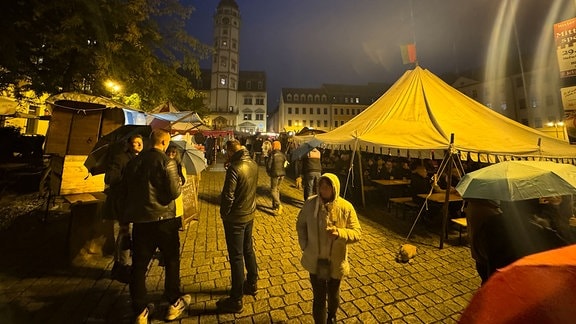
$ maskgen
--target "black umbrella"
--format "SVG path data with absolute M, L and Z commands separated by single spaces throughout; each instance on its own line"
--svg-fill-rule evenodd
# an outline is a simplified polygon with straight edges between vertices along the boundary
M 181 152 L 181 159 L 187 174 L 190 175 L 196 175 L 200 174 L 203 170 L 207 168 L 207 162 L 203 151 L 197 149 L 193 146 L 184 141 L 171 141 L 171 143 L 177 147 Z
M 310 152 L 311 151 L 315 148 L 321 146 L 323 142 L 317 139 L 317 138 L 313 138 L 307 142 L 302 144 L 292 151 L 291 156 L 291 161 L 294 161 L 299 159 Z
M 152 128 L 148 125 L 123 125 L 110 133 L 100 138 L 89 154 L 84 164 L 84 165 L 92 175 L 96 175 L 105 173 L 112 156 L 126 150 L 129 138 L 135 135 L 141 135 L 144 139 L 144 143 L 146 147 L 146 142 L 152 132 Z

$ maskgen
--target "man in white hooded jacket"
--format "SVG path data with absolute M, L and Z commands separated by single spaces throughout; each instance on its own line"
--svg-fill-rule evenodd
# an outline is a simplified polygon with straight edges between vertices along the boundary
M 343 276 L 348 274 L 350 269 L 347 257 L 347 244 L 359 242 L 361 234 L 361 228 L 354 208 L 351 203 L 339 196 L 340 184 L 337 176 L 330 173 L 324 173 L 318 181 L 318 195 L 310 197 L 304 204 L 298 216 L 296 227 L 300 246 L 303 252 L 301 262 L 303 266 L 309 273 L 314 296 L 313 301 L 313 315 L 315 323 L 336 323 L 336 313 L 339 307 L 339 299 L 340 283 Z

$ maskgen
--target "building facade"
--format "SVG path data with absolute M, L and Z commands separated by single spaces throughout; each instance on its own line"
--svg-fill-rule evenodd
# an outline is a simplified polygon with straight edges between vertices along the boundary
M 239 8 L 235 0 L 220 0 L 214 18 L 213 32 L 214 52 L 210 70 L 202 70 L 200 78 L 193 82 L 195 87 L 203 96 L 203 103 L 210 110 L 205 119 L 206 124 L 211 128 L 217 130 L 232 130 L 249 133 L 266 132 L 267 106 L 266 75 L 264 71 L 241 71 L 239 54 L 241 18 Z
M 560 86 L 557 71 L 548 67 L 519 74 L 515 74 L 495 80 L 478 81 L 470 78 L 460 77 L 451 85 L 469 97 L 497 112 L 524 125 L 546 132 L 551 136 L 567 139 L 564 128 L 564 112 L 560 94 Z
M 292 132 L 297 133 L 305 127 L 327 131 L 333 130 L 353 118 L 370 105 L 383 94 L 390 85 L 376 83 L 365 85 L 324 84 L 319 88 L 283 88 L 278 108 L 274 115 L 270 117 L 269 129 L 278 132 Z

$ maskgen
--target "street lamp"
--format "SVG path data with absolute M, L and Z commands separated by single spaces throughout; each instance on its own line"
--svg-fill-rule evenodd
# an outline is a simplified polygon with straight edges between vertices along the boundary
M 122 89 L 122 85 L 115 81 L 111 80 L 107 80 L 105 83 L 105 87 L 111 92 L 113 97 L 119 97 L 119 95 Z
M 560 121 L 561 122 L 555 121 L 553 122 L 551 122 L 547 123 L 547 126 L 555 128 L 556 138 L 559 138 L 559 134 L 558 127 L 561 127 L 562 129 L 562 139 L 566 140 L 565 139 L 564 122 Z

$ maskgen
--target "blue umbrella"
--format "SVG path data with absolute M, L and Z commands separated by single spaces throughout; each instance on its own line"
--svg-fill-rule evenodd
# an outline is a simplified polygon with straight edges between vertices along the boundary
M 299 159 L 310 152 L 311 151 L 315 148 L 320 146 L 323 142 L 318 139 L 314 137 L 309 141 L 302 144 L 295 149 L 291 152 L 291 161 L 294 161 Z

